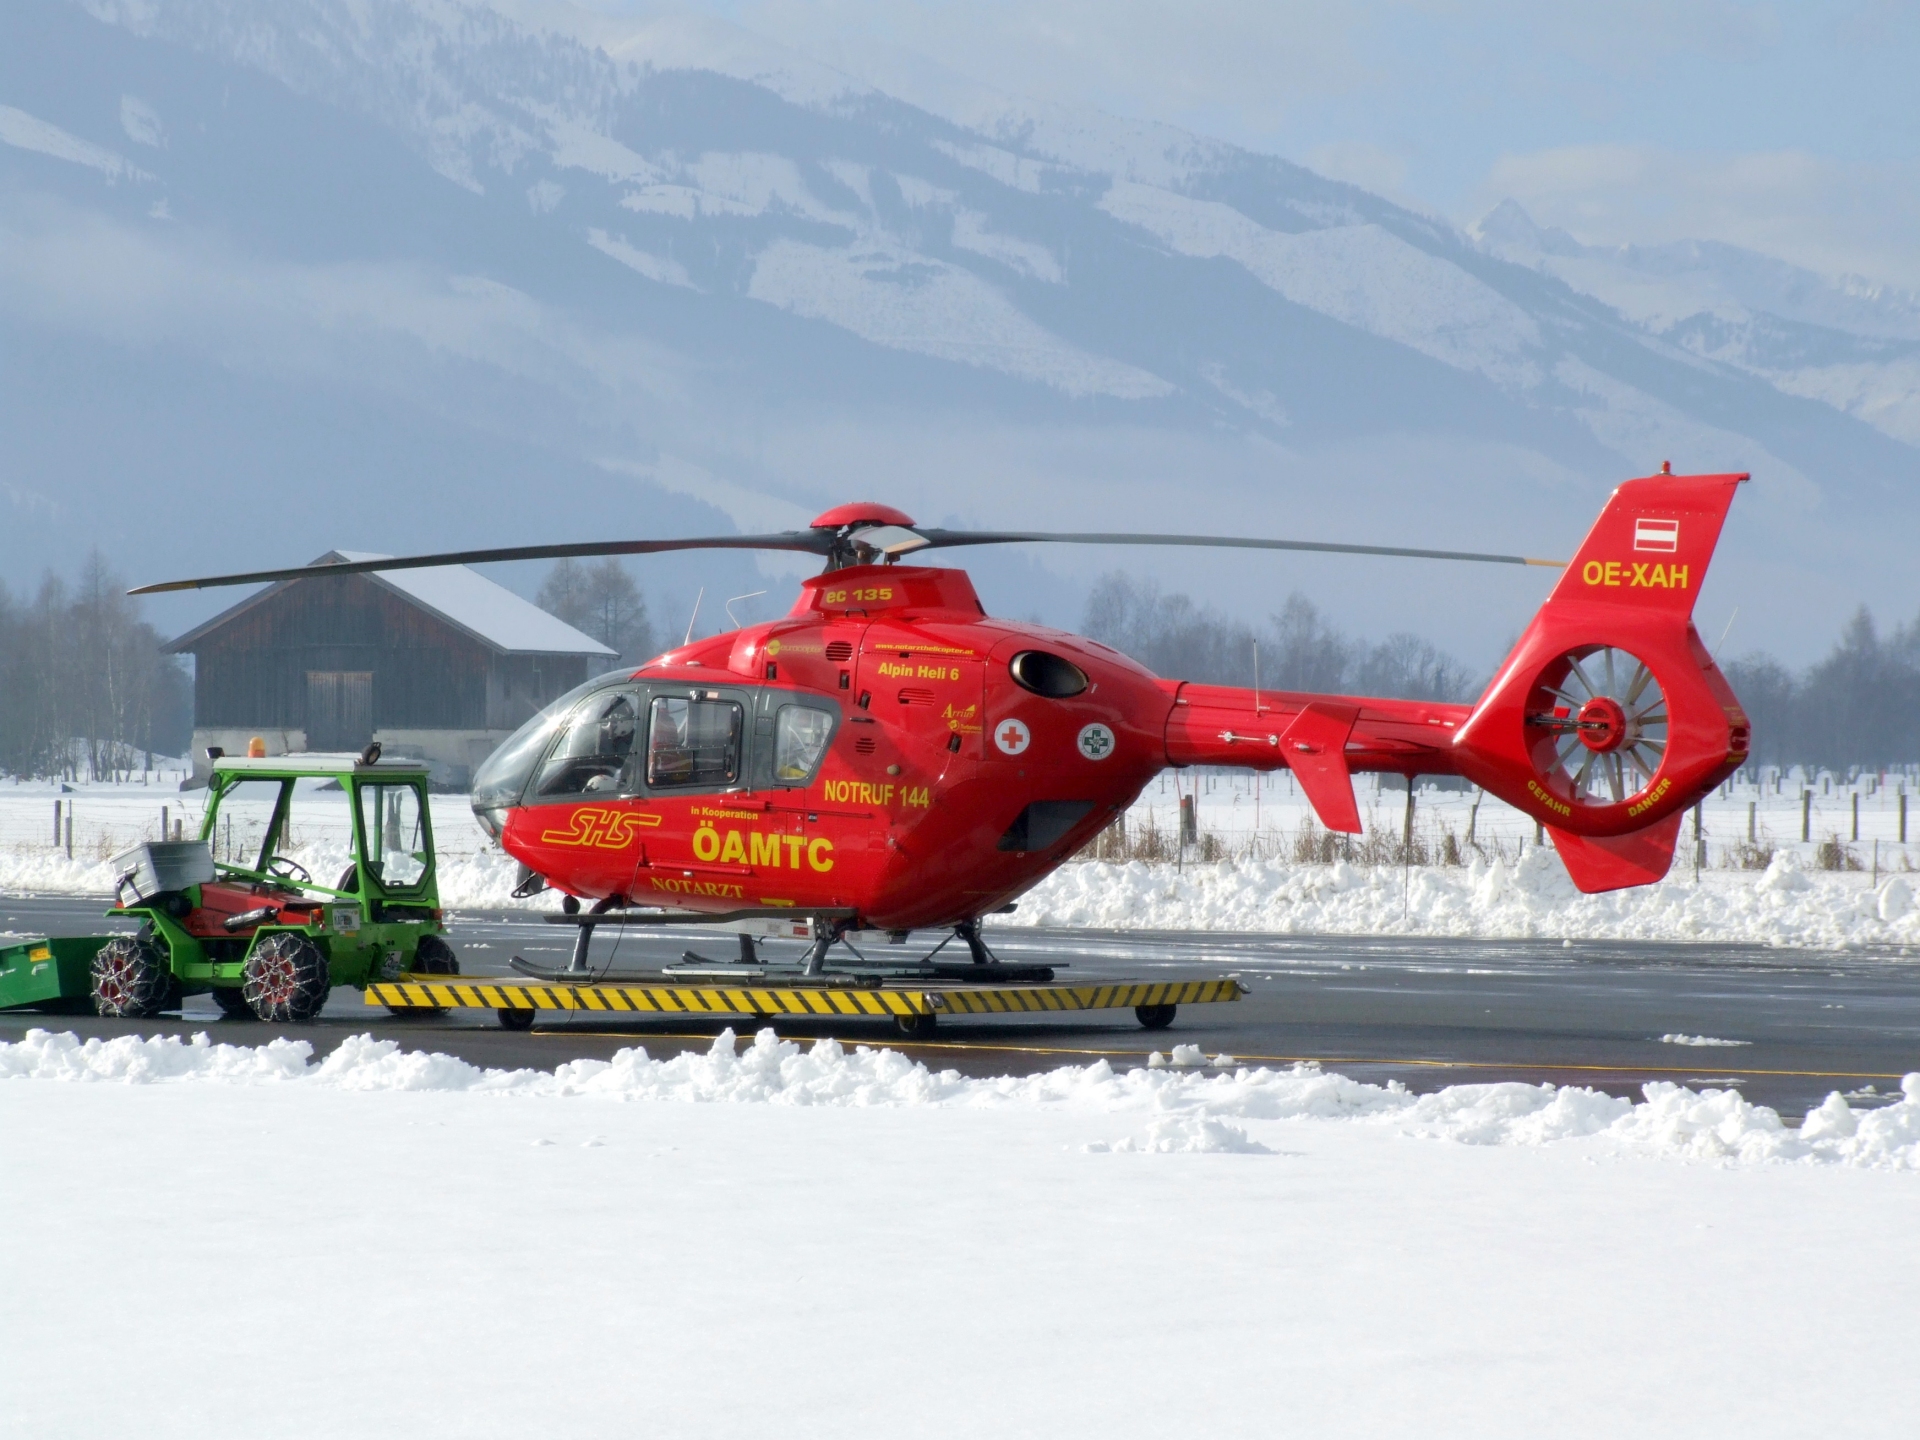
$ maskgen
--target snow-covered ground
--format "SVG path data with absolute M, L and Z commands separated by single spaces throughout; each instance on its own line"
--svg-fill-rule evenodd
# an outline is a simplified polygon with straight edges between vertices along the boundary
M 896 1054 L 775 1040 L 654 1062 L 637 1050 L 544 1073 L 484 1071 L 361 1037 L 314 1066 L 299 1042 L 250 1050 L 168 1039 L 87 1042 L 40 1032 L 0 1050 L 0 1211 L 13 1237 L 0 1296 L 0 1434 L 26 1436 L 611 1435 L 977 1435 L 1888 1436 L 1911 1434 L 1920 1252 L 1910 1224 L 1920 1163 L 1920 1075 L 1894 1105 L 1859 1113 L 1834 1097 L 1795 1130 L 1732 1095 L 1652 1085 L 1644 1102 L 1517 1084 L 1455 1088 L 1420 1097 L 1316 1072 L 1171 1065 L 1116 1075 L 1105 1064 L 995 1081 L 932 1073 Z
M 1660 885 L 1601 896 L 1580 896 L 1525 815 L 1476 792 L 1424 788 L 1416 794 L 1415 833 L 1435 857 L 1451 835 L 1465 864 L 1301 863 L 1294 858 L 1299 837 L 1314 830 L 1310 812 L 1288 777 L 1194 771 L 1168 774 L 1151 786 L 1128 816 L 1129 836 L 1175 836 L 1180 795 L 1195 796 L 1199 827 L 1227 858 L 1216 862 L 1078 862 L 1064 867 L 1027 896 L 1006 923 L 1129 928 L 1742 942 L 1799 946 L 1920 945 L 1920 802 L 1912 803 L 1909 846 L 1898 843 L 1901 776 L 1847 783 L 1821 778 L 1724 787 L 1702 807 L 1706 865 L 1696 871 L 1690 821 L 1672 875 Z M 0 891 L 105 894 L 113 885 L 112 855 L 161 833 L 162 816 L 197 831 L 206 792 L 181 792 L 167 783 L 56 788 L 0 781 Z M 464 796 L 439 795 L 432 802 L 442 898 L 450 907 L 551 907 L 552 898 L 513 901 L 516 866 L 478 829 Z M 323 881 L 346 867 L 350 829 L 343 794 L 302 785 L 294 807 L 295 854 Z M 1361 777 L 1360 800 L 1369 835 L 1397 841 L 1404 818 L 1405 790 Z M 1816 852 L 1835 840 L 1860 870 L 1821 870 Z M 54 842 L 54 802 L 74 821 L 73 854 Z M 237 829 L 215 843 L 241 851 L 259 838 L 243 816 Z M 1800 842 L 1802 784 L 1814 790 L 1807 843 Z M 1772 852 L 1763 869 L 1728 868 Z M 1854 840 L 1854 789 L 1859 793 L 1859 840 Z

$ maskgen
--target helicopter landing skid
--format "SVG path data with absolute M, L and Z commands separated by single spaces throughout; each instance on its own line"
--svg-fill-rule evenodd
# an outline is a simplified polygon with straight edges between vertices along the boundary
M 806 972 L 805 961 L 766 962 L 750 965 L 705 960 L 690 954 L 686 961 L 651 970 L 594 970 L 587 974 L 567 968 L 541 966 L 515 954 L 507 963 L 519 975 L 550 983 L 580 982 L 625 984 L 680 980 L 750 981 L 782 984 L 875 987 L 887 981 L 954 981 L 972 983 L 1046 983 L 1054 980 L 1056 967 L 961 963 L 951 964 L 849 960 L 833 962 L 811 975 Z
M 1003 964 L 984 943 L 978 918 L 953 925 L 951 934 L 918 960 L 870 960 L 845 939 L 855 912 L 850 909 L 799 911 L 789 908 L 753 908 L 715 914 L 682 911 L 628 910 L 596 907 L 588 913 L 546 914 L 545 923 L 579 927 L 572 960 L 565 969 L 539 966 L 517 955 L 509 960 L 510 968 L 530 978 L 556 983 L 631 983 L 662 978 L 793 983 L 879 984 L 883 981 L 906 981 L 1031 984 L 1052 982 L 1060 966 Z M 717 960 L 684 950 L 681 962 L 646 971 L 596 971 L 586 962 L 592 934 L 598 926 L 709 926 L 769 919 L 809 921 L 813 934 L 805 956 L 794 961 L 766 960 L 759 956 L 754 937 L 743 930 L 738 936 L 738 961 Z M 971 960 L 939 962 L 933 958 L 956 938 L 968 948 Z M 828 959 L 835 946 L 843 944 L 854 953 L 852 959 Z
M 712 962 L 683 963 L 664 967 L 660 973 L 670 977 L 737 980 L 744 979 L 789 983 L 807 979 L 839 978 L 846 981 L 952 981 L 972 983 L 1046 983 L 1055 979 L 1055 967 L 973 963 L 933 964 L 844 961 L 825 964 L 815 976 L 808 976 L 801 965 L 765 964 L 749 967 Z

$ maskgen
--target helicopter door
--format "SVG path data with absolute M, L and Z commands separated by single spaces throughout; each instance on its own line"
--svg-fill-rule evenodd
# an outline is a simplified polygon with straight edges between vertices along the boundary
M 646 838 L 647 866 L 636 877 L 634 900 L 671 905 L 694 903 L 697 908 L 723 909 L 753 903 L 747 894 L 755 836 L 765 813 L 762 807 L 745 803 L 754 761 L 750 736 L 755 692 L 740 688 L 657 684 L 649 688 L 645 738 L 644 786 L 654 820 Z

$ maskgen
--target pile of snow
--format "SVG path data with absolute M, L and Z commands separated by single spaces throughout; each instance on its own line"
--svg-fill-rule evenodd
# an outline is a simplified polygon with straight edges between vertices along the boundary
M 1053 1110 L 1146 1116 L 1144 1135 L 1095 1148 L 1152 1152 L 1266 1152 L 1245 1126 L 1277 1121 L 1338 1120 L 1388 1125 L 1408 1134 L 1475 1145 L 1534 1146 L 1592 1136 L 1628 1153 L 1745 1165 L 1791 1161 L 1880 1169 L 1920 1169 L 1920 1073 L 1905 1077 L 1899 1102 L 1858 1113 L 1836 1092 L 1793 1130 L 1770 1108 L 1752 1105 L 1735 1091 L 1648 1084 L 1640 1104 L 1585 1088 L 1507 1083 L 1456 1086 L 1417 1096 L 1397 1082 L 1378 1087 L 1304 1065 L 1287 1070 L 1156 1065 L 1117 1073 L 1105 1060 L 1037 1075 L 979 1078 L 929 1068 L 889 1049 L 845 1048 L 830 1038 L 805 1049 L 766 1028 L 740 1053 L 730 1029 L 707 1050 L 655 1061 L 642 1046 L 619 1051 L 610 1061 L 574 1060 L 550 1071 L 484 1069 L 442 1054 L 421 1053 L 366 1035 L 351 1037 L 317 1065 L 308 1042 L 281 1039 L 259 1048 L 211 1044 L 206 1036 L 90 1039 L 35 1029 L 16 1044 L 0 1044 L 0 1078 L 122 1084 L 291 1085 L 360 1092 L 447 1091 L 496 1096 L 854 1108 L 912 1107 Z
M 1667 1033 L 1660 1037 L 1661 1043 L 1698 1047 L 1735 1047 L 1749 1045 L 1753 1042 L 1748 1041 L 1718 1038 L 1701 1035 L 1690 1035 L 1682 1033 Z
M 1079 863 L 1063 867 L 1022 898 L 1008 924 L 1163 930 L 1224 930 L 1261 933 L 1437 935 L 1490 938 L 1593 938 L 1630 940 L 1738 942 L 1819 948 L 1920 944 L 1920 918 L 1909 879 L 1895 874 L 1872 886 L 1865 875 L 1805 871 L 1797 854 L 1781 850 L 1763 872 L 1678 870 L 1660 884 L 1598 895 L 1578 893 L 1555 854 L 1532 847 L 1515 863 L 1477 860 L 1465 867 L 1381 867 L 1297 865 L 1275 860 L 1244 860 L 1181 868 L 1164 863 Z

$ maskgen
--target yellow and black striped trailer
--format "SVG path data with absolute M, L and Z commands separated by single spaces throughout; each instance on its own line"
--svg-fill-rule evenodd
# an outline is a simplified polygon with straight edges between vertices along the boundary
M 1162 982 L 1125 981 L 1100 984 L 1014 983 L 987 984 L 917 980 L 875 984 L 689 983 L 668 978 L 640 983 L 568 983 L 506 978 L 482 980 L 411 974 L 365 987 L 366 1002 L 399 1010 L 492 1009 L 508 1029 L 527 1029 L 541 1016 L 574 1013 L 746 1018 L 759 1023 L 779 1017 L 891 1019 L 904 1036 L 931 1034 L 940 1016 L 1022 1015 L 1132 1008 L 1141 1024 L 1153 1030 L 1170 1025 L 1179 1006 L 1239 1001 L 1245 989 L 1235 978 Z

